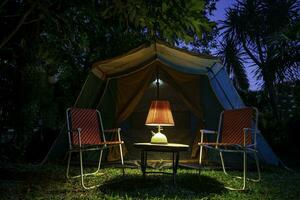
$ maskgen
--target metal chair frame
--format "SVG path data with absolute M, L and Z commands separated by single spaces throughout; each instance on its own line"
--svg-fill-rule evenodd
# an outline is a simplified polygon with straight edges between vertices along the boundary
M 223 117 L 225 110 L 220 115 L 219 123 L 218 132 L 204 129 L 200 130 L 201 136 L 199 146 L 200 146 L 199 163 L 201 166 L 202 162 L 203 147 L 216 150 L 219 152 L 221 162 L 223 171 L 226 175 L 229 175 L 226 170 L 223 156 L 223 152 L 239 153 L 243 153 L 243 177 L 237 176 L 233 177 L 239 178 L 243 180 L 243 186 L 240 188 L 226 187 L 227 189 L 232 190 L 245 190 L 246 186 L 246 179 L 251 181 L 258 182 L 261 180 L 261 176 L 259 162 L 257 155 L 258 152 L 257 147 L 257 133 L 259 132 L 257 124 L 258 122 L 258 109 L 253 107 L 254 112 L 255 110 L 254 128 L 246 127 L 242 129 L 244 134 L 240 136 L 243 137 L 243 144 L 225 144 L 220 141 L 222 129 L 222 125 Z M 247 153 L 253 153 L 255 159 L 258 175 L 258 179 L 251 179 L 247 178 Z M 204 134 L 217 134 L 216 143 L 207 143 L 203 142 L 204 138 Z M 247 134 L 253 134 L 254 142 L 251 144 L 247 144 L 246 140 L 247 138 Z M 224 149 L 224 147 L 232 147 L 236 149 Z
M 72 108 L 68 108 L 66 111 L 67 121 L 68 134 L 69 144 L 68 159 L 66 176 L 68 179 L 71 178 L 77 178 L 81 177 L 81 185 L 82 185 L 84 189 L 91 189 L 100 186 L 100 184 L 96 185 L 88 186 L 85 185 L 84 181 L 84 177 L 97 174 L 100 170 L 103 152 L 103 150 L 107 149 L 110 147 L 118 145 L 119 146 L 121 163 L 123 167 L 122 168 L 122 172 L 124 176 L 124 162 L 122 148 L 122 144 L 125 144 L 124 143 L 121 139 L 121 133 L 120 135 L 121 130 L 120 128 L 105 130 L 103 128 L 102 120 L 101 115 L 99 111 L 95 109 L 97 113 L 99 119 L 99 123 L 98 121 L 100 127 L 99 134 L 102 133 L 102 137 L 103 141 L 101 144 L 92 144 L 87 147 L 83 146 L 81 140 L 81 128 L 73 129 L 71 127 L 70 120 L 71 120 L 70 116 L 70 112 Z M 96 150 L 100 150 L 100 152 L 97 170 L 95 172 L 89 173 L 84 173 L 83 162 L 83 152 L 86 151 L 93 151 Z M 73 152 L 79 152 L 80 162 L 80 173 L 79 175 L 71 176 L 69 174 L 71 157 Z M 110 143 L 106 141 L 105 133 L 117 133 L 118 141 L 113 141 L 118 143 L 116 144 L 110 144 Z M 79 145 L 73 145 L 72 143 L 71 134 L 75 132 L 77 132 L 79 141 Z M 102 172 L 100 175 L 103 174 Z M 98 136 L 101 137 L 101 135 Z

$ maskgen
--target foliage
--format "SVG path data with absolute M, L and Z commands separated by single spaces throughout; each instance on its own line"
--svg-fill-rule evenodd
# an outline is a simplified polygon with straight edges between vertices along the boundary
M 194 0 L 183 1 L 177 0 L 154 0 L 150 1 L 140 0 L 134 0 L 124 1 L 118 0 L 111 3 L 103 13 L 103 16 L 108 19 L 119 21 L 119 24 L 124 24 L 128 31 L 133 30 L 143 31 L 144 34 L 150 39 L 167 41 L 172 44 L 179 39 L 189 42 L 193 41 L 195 37 L 201 38 L 204 32 L 210 32 L 214 24 L 208 21 L 204 14 L 206 5 L 204 1 Z
M 234 40 L 230 39 L 227 39 L 229 40 L 221 44 L 222 48 L 218 53 L 221 57 L 226 68 L 227 68 L 227 72 L 231 78 L 234 82 L 235 87 L 241 90 L 243 90 L 247 91 L 249 87 L 249 83 L 245 69 L 243 57 L 244 54 L 241 52 L 241 48 L 237 46 Z
M 143 35 L 148 41 L 155 41 L 159 40 L 169 43 L 171 46 L 175 44 L 184 48 L 188 46 L 190 50 L 199 53 L 210 53 L 210 48 L 215 46 L 214 39 L 217 33 L 216 27 L 216 23 L 209 20 L 208 15 L 215 9 L 215 5 L 218 0 L 207 0 L 203 1 L 193 0 L 184 1 L 174 0 L 155 0 L 151 1 L 139 0 L 131 0 L 129 1 L 113 1 L 113 4 L 109 1 L 105 1 L 108 6 L 103 13 L 103 14 L 108 24 L 118 24 L 128 32 L 136 32 Z
M 237 49 L 241 49 L 243 54 L 239 55 L 250 61 L 256 68 L 256 76 L 263 79 L 266 92 L 271 106 L 274 117 L 278 119 L 278 112 L 276 106 L 277 100 L 275 84 L 283 81 L 287 81 L 291 78 L 296 79 L 300 78 L 294 75 L 299 74 L 299 61 L 300 56 L 299 39 L 299 3 L 295 0 L 276 0 L 272 1 L 266 0 L 259 0 L 255 1 L 247 0 L 240 0 L 231 8 L 227 10 L 226 17 L 221 27 L 226 42 L 233 42 Z M 235 66 L 236 59 L 225 58 L 234 63 L 228 63 L 231 67 Z M 234 56 L 231 51 L 223 56 Z M 224 51 L 227 51 L 225 47 Z M 228 45 L 223 46 L 227 47 Z
M 264 170 L 262 182 L 256 183 L 247 180 L 248 188 L 246 192 L 229 191 L 224 188 L 224 185 L 237 185 L 242 181 L 225 175 L 222 171 L 204 170 L 198 175 L 198 171 L 189 169 L 179 169 L 176 179 L 176 185 L 173 185 L 171 176 L 165 175 L 148 175 L 144 180 L 139 169 L 126 169 L 126 175 L 122 177 L 120 169 L 112 168 L 101 169 L 104 175 L 88 178 L 90 184 L 100 183 L 101 187 L 91 190 L 85 190 L 81 187 L 79 179 L 66 180 L 65 175 L 65 167 L 54 165 L 48 165 L 40 167 L 20 166 L 13 166 L 0 169 L 5 172 L 0 180 L 0 190 L 2 194 L 1 198 L 6 199 L 154 199 L 253 199 L 290 199 L 288 200 L 298 199 L 300 192 L 298 187 L 300 178 L 299 172 L 290 172 L 279 169 L 274 169 Z M 233 171 L 232 173 L 236 175 L 243 172 Z M 250 172 L 251 176 L 256 174 Z
M 246 104 L 246 105 L 253 106 L 257 107 L 260 112 L 259 119 L 259 127 L 261 132 L 278 155 L 285 155 L 295 156 L 299 154 L 300 150 L 299 145 L 297 145 L 297 141 L 299 141 L 299 135 L 296 130 L 300 130 L 300 82 L 298 81 L 291 83 L 287 83 L 277 84 L 276 87 L 278 92 L 277 96 L 279 97 L 277 105 L 278 112 L 281 119 L 280 121 L 274 120 L 274 117 L 272 113 L 272 109 L 267 101 L 266 95 L 269 95 L 264 91 L 240 92 L 240 94 Z
M 215 0 L 198 0 L 180 1 L 176 0 L 152 1 L 135 0 L 123 1 L 69 1 L 65 0 L 13 1 L 4 0 L 0 5 L 0 24 L 1 28 L 0 37 L 0 76 L 3 83 L 7 86 L 12 86 L 13 90 L 1 89 L 1 100 L 0 113 L 7 113 L 1 117 L 1 124 L 15 128 L 17 132 L 17 145 L 23 150 L 35 136 L 34 129 L 51 129 L 58 130 L 65 123 L 64 112 L 66 108 L 73 105 L 87 75 L 91 67 L 92 63 L 119 55 L 132 49 L 146 42 L 150 42 L 154 39 L 162 40 L 173 44 L 177 41 L 192 41 L 209 34 L 214 25 L 205 15 L 214 9 Z M 211 37 L 206 37 L 203 41 L 211 40 Z M 25 152 L 12 154 L 21 155 Z M 4 106 L 11 105 L 11 109 Z

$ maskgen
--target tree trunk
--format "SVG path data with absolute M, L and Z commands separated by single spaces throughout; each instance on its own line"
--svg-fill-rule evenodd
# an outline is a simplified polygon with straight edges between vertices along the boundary
M 268 67 L 269 67 L 265 62 L 262 66 L 262 71 L 263 79 L 265 83 L 266 90 L 269 98 L 272 111 L 273 115 L 277 121 L 278 119 L 279 121 L 279 116 L 277 106 L 277 98 L 275 90 L 273 83 L 273 78 L 271 77 L 272 75 L 270 71 L 269 73 Z

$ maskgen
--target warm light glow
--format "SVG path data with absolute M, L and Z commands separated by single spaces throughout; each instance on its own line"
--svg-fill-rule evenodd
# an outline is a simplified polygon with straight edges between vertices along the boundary
M 150 126 L 174 126 L 174 122 L 172 114 L 170 107 L 170 103 L 167 101 L 159 100 L 155 100 L 157 101 L 152 101 L 151 104 L 146 121 L 145 125 Z

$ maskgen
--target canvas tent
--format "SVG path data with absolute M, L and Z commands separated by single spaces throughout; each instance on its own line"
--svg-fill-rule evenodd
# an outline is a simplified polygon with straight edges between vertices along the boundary
M 149 142 L 151 137 L 150 129 L 144 125 L 151 100 L 158 98 L 156 93 L 157 89 L 154 83 L 158 73 L 160 78 L 159 99 L 166 99 L 170 101 L 175 123 L 175 127 L 169 127 L 164 130 L 168 138 L 169 142 L 175 142 L 188 144 L 193 147 L 190 151 L 184 154 L 181 158 L 186 159 L 191 159 L 196 157 L 198 152 L 196 143 L 200 127 L 202 128 L 217 130 L 218 121 L 220 112 L 225 109 L 240 108 L 245 106 L 231 82 L 224 68 L 217 57 L 195 54 L 159 43 L 149 45 L 143 45 L 131 51 L 126 54 L 112 59 L 96 62 L 93 66 L 74 105 L 77 107 L 90 108 L 96 108 L 101 111 L 104 124 L 106 128 L 121 126 L 123 138 L 125 141 L 127 152 L 125 157 L 127 160 L 134 159 L 139 159 L 139 151 L 133 147 L 133 142 Z M 259 156 L 262 161 L 267 164 L 278 165 L 280 162 L 260 133 L 258 139 L 258 148 L 260 152 Z M 68 147 L 67 132 L 62 132 L 53 145 L 48 155 L 48 159 L 58 158 L 65 154 Z M 164 155 L 156 154 L 151 157 L 153 159 L 165 159 Z M 112 151 L 107 158 L 113 160 L 114 154 Z

